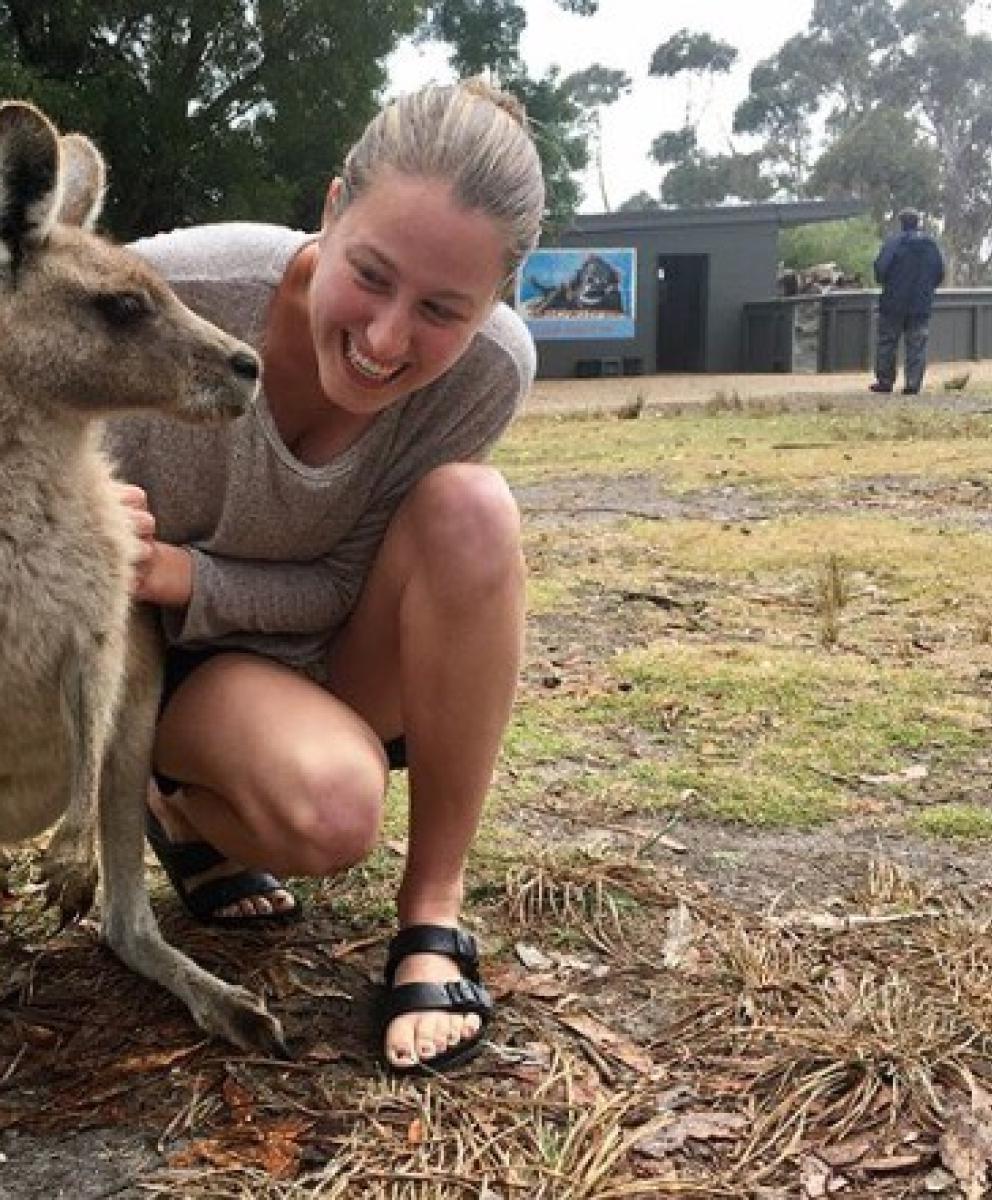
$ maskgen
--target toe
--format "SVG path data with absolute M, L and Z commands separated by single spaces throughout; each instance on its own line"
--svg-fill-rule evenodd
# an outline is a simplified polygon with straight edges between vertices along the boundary
M 465 1025 L 465 1017 L 460 1014 L 454 1014 L 447 1020 L 446 1038 L 448 1047 L 452 1047 L 458 1045 L 464 1035 Z
M 412 1015 L 395 1018 L 390 1024 L 386 1032 L 385 1045 L 387 1057 L 392 1064 L 399 1067 L 415 1066 L 418 1060 L 415 1047 L 416 1020 Z
M 448 1021 L 441 1013 L 424 1013 L 418 1023 L 416 1035 L 416 1044 L 418 1057 L 423 1062 L 428 1062 L 446 1049 L 448 1045 Z
M 280 912 L 287 912 L 292 911 L 295 906 L 295 900 L 291 893 L 284 890 L 280 890 L 270 894 L 269 898 L 273 911 Z

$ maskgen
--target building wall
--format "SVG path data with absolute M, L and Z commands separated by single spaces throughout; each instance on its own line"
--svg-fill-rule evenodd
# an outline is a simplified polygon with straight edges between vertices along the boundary
M 634 247 L 637 251 L 637 289 L 636 336 L 632 339 L 578 339 L 574 341 L 537 341 L 539 378 L 574 378 L 578 361 L 593 359 L 640 359 L 644 373 L 657 372 L 658 289 L 657 261 L 660 254 L 701 254 L 709 257 L 704 371 L 729 372 L 741 368 L 741 322 L 744 302 L 774 296 L 778 246 L 778 222 L 772 217 L 766 220 L 734 221 L 678 224 L 673 221 L 658 229 L 637 228 L 581 231 L 569 230 L 554 243 L 566 247 Z

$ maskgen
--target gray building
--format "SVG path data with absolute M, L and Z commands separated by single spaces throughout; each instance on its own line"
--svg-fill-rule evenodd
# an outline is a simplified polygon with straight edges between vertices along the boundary
M 631 281 L 635 312 L 630 336 L 596 337 L 594 323 L 586 321 L 580 338 L 568 336 L 568 321 L 561 322 L 553 339 L 542 336 L 541 321 L 532 322 L 538 353 L 538 375 L 544 378 L 674 372 L 730 372 L 747 369 L 743 329 L 744 305 L 775 297 L 781 228 L 850 217 L 866 211 L 863 203 L 851 200 L 728 206 L 677 210 L 648 210 L 577 216 L 572 226 L 556 238 L 556 247 L 589 251 L 630 250 L 636 251 L 636 278 Z

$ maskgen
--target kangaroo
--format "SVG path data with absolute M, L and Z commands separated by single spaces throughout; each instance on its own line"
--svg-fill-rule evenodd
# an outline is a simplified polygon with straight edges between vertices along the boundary
M 130 968 L 162 985 L 183 1001 L 200 1027 L 249 1051 L 285 1056 L 281 1026 L 249 991 L 218 980 L 163 940 L 148 901 L 143 864 L 144 817 L 163 656 L 157 620 L 150 607 L 131 603 L 128 588 L 138 546 L 101 447 L 101 416 L 144 407 L 198 422 L 237 417 L 251 404 L 258 386 L 259 362 L 254 351 L 193 314 L 141 259 L 92 232 L 102 203 L 106 169 L 97 147 L 81 135 L 60 136 L 42 112 L 23 102 L 0 103 L 0 846 L 36 837 L 58 821 L 42 869 L 48 903 L 60 906 L 63 924 L 89 910 L 99 877 L 103 887 L 101 937 Z

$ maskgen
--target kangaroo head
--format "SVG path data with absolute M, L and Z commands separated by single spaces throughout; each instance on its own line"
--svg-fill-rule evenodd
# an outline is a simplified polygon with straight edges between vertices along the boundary
M 259 365 L 254 351 L 188 310 L 153 269 L 137 256 L 91 232 L 102 205 L 106 170 L 98 149 L 78 133 L 60 137 L 46 117 L 30 104 L 0 102 L 0 413 L 94 416 L 132 408 L 152 408 L 193 419 L 238 415 L 246 409 L 257 388 Z

